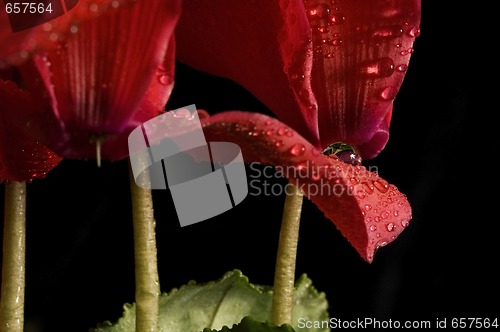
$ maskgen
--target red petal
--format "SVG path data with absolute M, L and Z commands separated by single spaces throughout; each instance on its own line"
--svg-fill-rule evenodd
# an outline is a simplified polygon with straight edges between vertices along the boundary
M 180 35 L 179 59 L 194 68 L 231 79 L 239 83 L 267 105 L 279 118 L 318 146 L 324 147 L 336 141 L 344 142 L 358 147 L 365 159 L 374 158 L 384 147 L 389 137 L 388 125 L 384 122 L 403 81 L 420 20 L 420 0 L 401 0 L 329 2 L 322 0 L 288 0 L 277 3 L 266 1 L 241 2 L 213 1 L 202 3 L 192 0 L 184 1 L 187 14 L 182 17 L 176 32 Z
M 420 0 L 393 0 L 379 1 L 351 0 L 330 6 L 322 1 L 311 1 L 307 8 L 311 26 L 313 30 L 314 64 L 312 74 L 312 85 L 319 109 L 319 129 L 323 146 L 339 141 L 358 146 L 365 159 L 374 158 L 384 147 L 389 137 L 388 124 L 384 122 L 392 106 L 393 101 L 400 88 L 408 66 L 414 40 L 419 33 L 420 13 Z M 329 13 L 320 19 L 319 14 L 311 15 L 320 9 Z M 328 24 L 326 31 L 319 30 Z
M 34 111 L 38 110 L 38 105 L 33 102 L 29 94 L 18 89 L 13 83 L 0 80 L 0 99 L 2 102 L 0 113 L 0 181 L 5 180 L 18 181 L 18 182 L 31 180 L 35 178 L 44 178 L 50 170 L 59 164 L 61 158 L 48 149 L 37 142 L 32 140 L 22 129 L 16 126 L 13 122 L 20 110 L 30 109 Z
M 255 95 L 272 111 L 279 116 L 281 120 L 294 128 L 314 143 L 319 143 L 316 108 L 313 96 L 310 92 L 310 72 L 312 68 L 310 53 L 311 47 L 311 34 L 302 0 L 272 1 L 265 0 L 251 1 L 230 1 L 220 0 L 206 1 L 184 0 L 183 5 L 183 14 L 176 29 L 178 48 L 178 60 L 196 69 L 234 80 Z
M 18 65 L 25 61 L 35 52 L 48 49 L 55 47 L 71 33 L 72 27 L 74 31 L 78 24 L 85 20 L 96 18 L 111 9 L 126 7 L 134 0 L 65 0 L 63 7 L 61 0 L 55 1 L 44 1 L 45 4 L 51 3 L 53 12 L 45 11 L 41 14 L 28 14 L 18 18 L 18 23 L 31 23 L 33 27 L 18 31 L 13 31 L 13 26 L 6 11 L 3 5 L 0 14 L 0 69 L 13 65 Z M 37 23 L 43 23 L 38 25 L 33 25 Z M 67 13 L 62 14 L 66 9 Z M 77 2 L 76 6 L 71 7 Z M 24 9 L 24 4 L 21 9 Z
M 234 111 L 221 113 L 202 120 L 207 141 L 230 141 L 238 144 L 242 149 L 245 163 L 258 162 L 275 166 L 292 183 L 300 187 L 308 198 L 312 200 L 336 226 L 367 262 L 372 262 L 374 254 L 378 247 L 383 246 L 393 241 L 408 224 L 411 217 L 411 208 L 407 199 L 394 185 L 390 185 L 376 174 L 360 166 L 353 166 L 322 154 L 311 144 L 296 132 L 279 121 L 260 114 Z
M 127 155 L 125 141 L 120 136 L 128 134 L 140 121 L 148 120 L 161 112 L 171 92 L 174 66 L 173 49 L 167 47 L 175 45 L 171 37 L 180 10 L 179 1 L 154 0 L 145 2 L 138 2 L 129 8 L 124 8 L 105 15 L 99 19 L 87 21 L 80 25 L 76 34 L 58 48 L 34 59 L 50 98 L 53 118 L 42 120 L 42 125 L 46 131 L 44 135 L 47 145 L 66 158 L 93 158 L 96 154 L 96 139 L 104 138 L 105 143 L 102 149 L 102 157 L 114 160 L 122 158 Z M 54 119 L 58 126 L 44 126 L 45 121 L 53 123 Z M 27 76 L 29 86 L 35 81 L 33 76 Z M 34 93 L 39 89 L 32 87 Z

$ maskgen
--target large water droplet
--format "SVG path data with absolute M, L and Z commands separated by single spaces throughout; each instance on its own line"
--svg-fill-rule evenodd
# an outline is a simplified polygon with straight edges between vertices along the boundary
M 293 145 L 291 149 L 290 148 L 290 153 L 294 156 L 301 156 L 305 153 L 306 149 L 305 146 L 299 143 L 294 145 Z
M 344 162 L 353 165 L 361 165 L 362 161 L 360 154 L 356 150 L 355 148 L 348 144 L 340 142 L 335 142 L 326 147 L 322 152 L 324 155 L 329 156 L 335 155 L 339 159 Z
M 361 73 L 367 76 L 372 77 L 390 77 L 394 73 L 395 67 L 393 59 L 388 57 L 386 57 L 370 62 L 364 64 L 360 69 Z

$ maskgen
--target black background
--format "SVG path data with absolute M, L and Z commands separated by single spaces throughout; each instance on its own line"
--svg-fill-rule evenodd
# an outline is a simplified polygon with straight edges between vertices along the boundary
M 406 194 L 413 208 L 413 218 L 409 226 L 395 242 L 379 250 L 372 264 L 367 264 L 311 202 L 304 201 L 296 274 L 307 273 L 318 290 L 325 292 L 330 305 L 330 316 L 345 319 L 363 318 L 429 320 L 458 317 L 500 318 L 498 256 L 498 183 L 495 157 L 500 146 L 493 114 L 499 110 L 497 104 L 488 103 L 490 82 L 482 78 L 497 62 L 477 39 L 482 32 L 481 18 L 468 7 L 440 2 L 440 8 L 424 2 L 421 29 L 404 83 L 395 103 L 389 143 L 381 155 L 365 164 L 378 166 L 379 174 Z M 105 163 L 99 169 L 94 162 L 65 160 L 43 180 L 37 180 L 28 186 L 27 241 L 26 331 L 85 331 L 104 320 L 116 321 L 121 315 L 124 302 L 134 302 L 134 267 L 129 185 L 127 162 Z M 203 282 L 220 278 L 227 271 L 238 268 L 256 284 L 272 284 L 276 249 L 284 197 L 248 197 L 236 208 L 227 213 L 199 224 L 180 228 L 168 190 L 154 192 L 161 290 L 166 292 L 192 279 Z M 167 106 L 171 109 L 195 103 L 211 112 L 234 109 L 270 112 L 242 88 L 231 82 L 200 73 L 178 63 L 174 93 Z

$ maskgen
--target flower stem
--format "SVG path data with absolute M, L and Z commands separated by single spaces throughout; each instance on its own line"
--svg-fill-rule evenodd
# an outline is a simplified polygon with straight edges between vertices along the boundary
M 13 182 L 6 185 L 5 196 L 5 206 L 4 221 L 2 282 L 0 304 L 0 332 L 22 332 L 24 329 L 24 307 L 25 285 L 25 263 L 26 241 L 26 182 Z
M 272 313 L 271 320 L 274 325 L 292 324 L 293 300 L 296 261 L 298 242 L 300 220 L 303 198 L 303 192 L 296 186 L 290 185 L 291 192 L 287 192 L 284 207 L 277 254 L 272 302 Z
M 157 261 L 157 255 L 154 214 L 152 196 L 152 190 L 138 187 L 135 182 L 130 169 L 130 179 L 133 219 L 135 266 L 136 290 L 135 294 L 136 298 L 136 332 L 159 332 L 159 300 L 160 290 Z

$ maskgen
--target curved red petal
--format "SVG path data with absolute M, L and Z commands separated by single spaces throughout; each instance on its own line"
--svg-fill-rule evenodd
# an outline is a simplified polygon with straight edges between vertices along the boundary
M 274 3 L 214 1 L 203 3 L 193 0 L 189 0 L 185 2 L 187 15 L 182 16 L 177 31 L 181 38 L 179 50 L 179 59 L 194 68 L 234 80 L 250 91 L 265 104 L 283 121 L 295 129 L 320 148 L 337 141 L 345 142 L 358 147 L 365 159 L 374 158 L 385 146 L 389 136 L 388 126 L 383 122 L 402 83 L 409 62 L 414 40 L 419 33 L 421 0 L 399 0 L 334 2 L 322 0 L 285 0 Z
M 0 80 L 0 100 L 3 102 L 0 110 L 0 182 L 4 180 L 17 181 L 19 182 L 32 180 L 36 178 L 44 178 L 48 172 L 58 165 L 62 159 L 53 152 L 36 141 L 32 140 L 24 131 L 30 128 L 20 128 L 14 123 L 19 113 L 27 110 L 38 111 L 38 105 L 33 101 L 28 93 L 18 89 L 14 83 Z
M 311 49 L 311 32 L 304 9 L 303 0 L 292 0 L 270 1 L 265 0 L 251 1 L 229 1 L 221 0 L 207 1 L 185 0 L 183 4 L 183 14 L 176 29 L 178 48 L 178 60 L 196 69 L 233 80 L 252 93 L 283 121 L 300 132 L 312 142 L 319 145 L 317 114 L 314 97 L 310 91 L 310 72 L 312 68 Z
M 384 122 L 392 106 L 393 101 L 401 87 L 413 50 L 413 43 L 419 32 L 421 5 L 420 0 L 391 0 L 377 1 L 351 0 L 330 5 L 324 1 L 308 1 L 306 7 L 313 33 L 314 63 L 312 73 L 312 86 L 319 108 L 319 126 L 321 141 L 323 146 L 339 141 L 358 146 L 364 158 L 369 159 L 375 157 L 385 146 L 389 137 L 388 124 Z
M 389 184 L 375 173 L 368 171 L 365 167 L 349 165 L 338 160 L 324 155 L 295 131 L 279 121 L 265 115 L 247 112 L 234 111 L 224 112 L 202 120 L 205 135 L 208 141 L 230 141 L 238 144 L 242 149 L 245 162 L 259 162 L 275 166 L 292 183 L 298 186 L 336 226 L 358 252 L 368 262 L 372 262 L 376 249 L 393 241 L 407 227 L 411 217 L 411 207 L 406 197 L 393 185 Z
M 180 1 L 154 0 L 140 3 L 105 14 L 100 19 L 85 21 L 79 26 L 74 36 L 57 48 L 35 58 L 35 63 L 49 97 L 53 120 L 44 120 L 58 123 L 56 127 L 45 127 L 45 138 L 47 145 L 66 158 L 94 158 L 96 154 L 96 140 L 103 141 L 102 158 L 119 159 L 126 156 L 126 146 L 118 151 L 114 145 L 121 135 L 126 135 L 141 119 L 146 120 L 162 111 L 171 92 L 174 66 L 173 50 L 168 50 L 169 44 L 173 47 L 172 35 L 180 10 Z M 36 76 L 28 74 L 25 79 L 28 85 L 35 84 Z M 33 93 L 41 89 L 32 86 Z
M 8 15 L 6 9 L 0 11 L 0 69 L 8 66 L 19 65 L 31 57 L 33 53 L 43 50 L 54 48 L 75 31 L 79 24 L 86 20 L 96 18 L 109 11 L 129 6 L 134 0 L 58 0 L 56 1 L 43 1 L 46 4 L 50 3 L 52 12 L 46 11 L 44 7 L 37 8 L 37 14 L 27 13 L 23 15 Z M 24 4 L 20 7 L 24 12 Z

